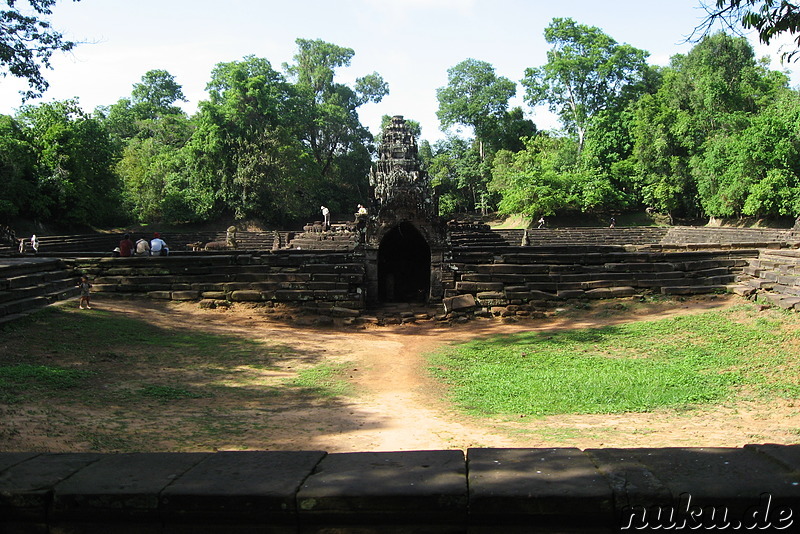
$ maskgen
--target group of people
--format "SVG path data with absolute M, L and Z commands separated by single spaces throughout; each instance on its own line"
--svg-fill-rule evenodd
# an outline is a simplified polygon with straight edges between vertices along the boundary
M 151 240 L 141 238 L 135 242 L 131 238 L 130 234 L 125 234 L 114 252 L 117 255 L 121 257 L 142 256 L 165 256 L 169 254 L 169 249 L 165 241 L 161 238 L 160 233 L 156 232 Z
M 331 224 L 330 211 L 325 205 L 319 207 L 323 217 L 323 226 L 326 230 L 330 228 Z M 355 214 L 357 220 L 362 217 L 368 214 L 367 208 L 362 205 L 363 204 L 358 204 L 356 213 Z

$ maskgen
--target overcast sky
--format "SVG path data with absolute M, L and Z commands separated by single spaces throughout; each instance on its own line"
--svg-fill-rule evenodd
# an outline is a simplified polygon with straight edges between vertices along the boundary
M 388 82 L 390 93 L 380 104 L 367 104 L 360 109 L 361 121 L 377 134 L 382 114 L 401 115 L 421 122 L 423 138 L 434 141 L 443 137 L 436 115 L 436 89 L 447 83 L 447 69 L 470 57 L 493 64 L 498 74 L 518 83 L 517 97 L 511 104 L 522 106 L 540 129 L 557 127 L 554 118 L 542 109 L 530 110 L 522 101 L 523 88 L 519 84 L 526 68 L 544 65 L 548 48 L 542 32 L 554 17 L 570 17 L 580 24 L 596 26 L 615 39 L 650 52 L 650 64 L 666 65 L 673 54 L 688 52 L 692 45 L 685 40 L 706 14 L 698 0 L 268 0 L 83 0 L 78 2 L 62 0 L 54 7 L 53 26 L 64 33 L 67 38 L 84 42 L 71 54 L 54 56 L 52 71 L 45 71 L 51 86 L 43 102 L 77 97 L 86 112 L 129 96 L 132 86 L 150 69 L 164 69 L 174 75 L 189 100 L 183 108 L 193 114 L 199 101 L 207 98 L 205 90 L 213 66 L 252 55 L 268 59 L 277 71 L 296 53 L 295 38 L 320 39 L 356 51 L 350 68 L 340 69 L 338 81 L 345 83 L 376 71 Z M 27 87 L 20 80 L 0 77 L 0 113 L 13 114 L 20 104 L 18 91 Z M 757 47 L 757 55 L 774 57 L 772 69 L 787 70 L 777 62 L 777 48 Z M 792 85 L 800 84 L 800 77 L 792 75 Z

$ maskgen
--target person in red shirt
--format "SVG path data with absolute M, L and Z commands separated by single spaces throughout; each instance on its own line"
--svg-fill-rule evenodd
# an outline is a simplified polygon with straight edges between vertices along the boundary
M 134 242 L 131 239 L 129 234 L 124 234 L 122 242 L 121 240 L 119 244 L 120 256 L 123 257 L 128 257 L 132 256 L 132 252 L 135 246 Z

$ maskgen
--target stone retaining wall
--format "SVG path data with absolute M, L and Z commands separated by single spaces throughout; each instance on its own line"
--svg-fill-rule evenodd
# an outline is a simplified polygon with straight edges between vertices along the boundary
M 90 275 L 94 292 L 112 294 L 134 294 L 160 299 L 183 300 L 224 300 L 238 302 L 285 303 L 303 308 L 347 315 L 364 307 L 365 268 L 360 255 L 350 252 L 331 252 L 283 250 L 272 252 L 229 254 L 201 254 L 161 257 L 107 258 L 74 258 L 67 261 L 78 271 Z
M 566 247 L 467 247 L 454 249 L 451 257 L 445 259 L 441 275 L 444 298 L 471 294 L 482 313 L 502 314 L 514 307 L 512 315 L 529 315 L 532 310 L 556 306 L 563 300 L 625 297 L 650 292 L 665 294 L 694 294 L 726 291 L 750 260 L 758 256 L 758 250 L 740 249 L 689 251 L 627 251 L 623 246 L 575 246 Z M 159 299 L 258 302 L 270 305 L 284 303 L 325 315 L 357 316 L 366 308 L 366 264 L 364 255 L 358 251 L 327 251 L 282 250 L 235 254 L 188 254 L 179 256 L 132 258 L 76 258 L 69 260 L 77 271 L 91 275 L 95 292 L 107 294 L 137 294 Z
M 484 249 L 473 247 L 454 250 L 452 261 L 443 276 L 445 298 L 468 294 L 475 297 L 478 306 L 503 314 L 512 306 L 511 315 L 525 315 L 541 306 L 550 307 L 566 299 L 593 299 L 623 297 L 649 292 L 664 294 L 694 294 L 726 291 L 748 264 L 748 260 L 758 256 L 758 250 L 744 249 L 658 252 L 626 251 L 624 247 L 575 245 L 567 247 L 495 247 Z
M 742 448 L 544 449 L 479 449 L 435 451 L 328 453 L 317 451 L 254 451 L 248 452 L 104 454 L 82 453 L 43 454 L 30 452 L 0 453 L 0 531 L 8 533 L 106 533 L 110 532 L 163 533 L 406 533 L 600 533 L 673 530 L 728 530 L 797 532 L 800 525 L 800 445 L 748 445 Z

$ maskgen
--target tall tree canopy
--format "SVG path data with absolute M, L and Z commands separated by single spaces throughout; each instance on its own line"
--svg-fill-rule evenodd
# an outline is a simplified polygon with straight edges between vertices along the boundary
M 473 127 L 476 139 L 482 144 L 488 141 L 499 128 L 498 123 L 507 119 L 506 115 L 509 99 L 516 95 L 516 85 L 509 79 L 496 75 L 492 64 L 470 58 L 463 61 L 448 70 L 448 86 L 438 88 L 436 92 L 439 105 L 437 116 L 444 130 L 457 124 Z
M 592 117 L 602 110 L 618 104 L 630 87 L 643 81 L 648 53 L 626 44 L 620 44 L 597 28 L 578 24 L 570 18 L 555 18 L 544 32 L 546 41 L 554 46 L 547 53 L 548 62 L 543 67 L 527 69 L 521 83 L 526 89 L 525 100 L 532 106 L 547 102 L 552 111 L 557 113 L 568 131 L 577 134 L 579 147 L 582 148 L 586 130 Z
M 35 168 L 37 193 L 42 199 L 37 203 L 35 216 L 48 218 L 72 225 L 112 224 L 120 220 L 120 183 L 113 169 L 117 154 L 107 132 L 100 122 L 84 113 L 74 100 L 23 107 L 19 115 L 20 123 L 25 127 L 29 143 L 37 153 Z
M 45 16 L 52 15 L 52 8 L 58 0 L 29 0 L 22 2 L 15 0 L 5 0 L 8 9 L 0 10 L 0 78 L 10 74 L 15 77 L 26 79 L 30 89 L 22 93 L 24 100 L 39 97 L 49 85 L 41 69 L 51 68 L 50 59 L 54 52 L 72 50 L 77 43 L 64 39 L 61 33 L 53 29 Z M 17 4 L 27 3 L 28 9 L 21 9 Z
M 284 68 L 301 101 L 302 112 L 296 117 L 303 141 L 309 148 L 316 164 L 315 175 L 317 181 L 314 189 L 321 202 L 333 209 L 351 211 L 354 203 L 363 202 L 367 194 L 367 177 L 371 161 L 370 146 L 372 136 L 359 120 L 358 108 L 367 103 L 378 103 L 389 92 L 387 84 L 379 74 L 374 72 L 356 79 L 353 88 L 335 81 L 336 68 L 349 66 L 354 53 L 353 49 L 341 47 L 321 40 L 296 39 L 298 50 L 293 64 L 284 64 Z

